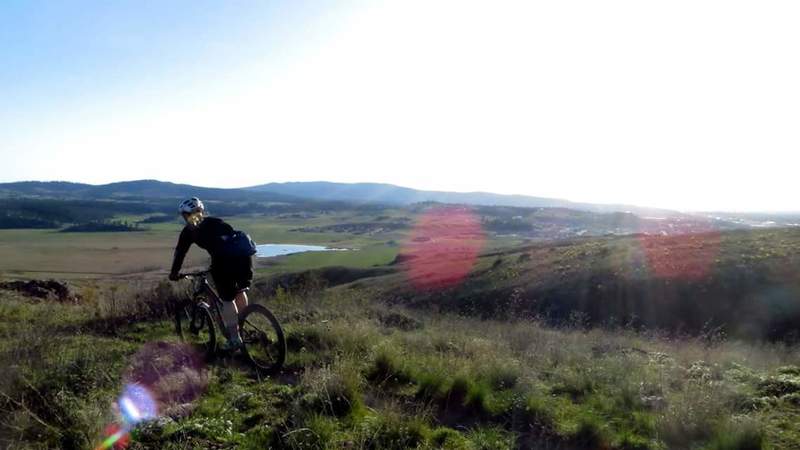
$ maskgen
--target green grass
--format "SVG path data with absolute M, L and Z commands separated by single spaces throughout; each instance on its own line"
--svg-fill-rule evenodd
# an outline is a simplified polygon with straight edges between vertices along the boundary
M 577 317 L 572 326 L 551 327 L 547 322 L 515 311 L 484 320 L 477 314 L 460 315 L 430 307 L 464 300 L 464 291 L 419 294 L 415 299 L 429 304 L 404 306 L 386 293 L 408 293 L 400 289 L 402 274 L 332 288 L 291 293 L 283 291 L 270 300 L 253 296 L 273 309 L 284 325 L 290 348 L 285 371 L 275 378 L 259 379 L 245 366 L 229 358 L 177 370 L 166 349 L 177 344 L 163 305 L 174 301 L 181 287 L 144 278 L 79 281 L 72 283 L 84 299 L 77 305 L 34 300 L 0 290 L 0 438 L 0 446 L 14 448 L 88 448 L 100 442 L 104 427 L 115 419 L 113 405 L 128 375 L 152 366 L 159 392 L 171 393 L 164 405 L 169 417 L 134 429 L 131 449 L 238 448 L 401 449 L 603 448 L 610 449 L 772 449 L 800 447 L 800 352 L 796 345 L 739 340 L 723 336 L 670 336 L 633 327 L 587 328 Z M 474 276 L 462 289 L 472 288 L 506 307 L 535 298 L 504 288 L 539 286 L 602 267 L 624 268 L 626 277 L 639 277 L 630 237 L 572 242 L 556 247 L 535 246 L 480 258 Z M 772 265 L 791 262 L 796 240 L 791 232 L 770 232 L 724 236 L 718 269 L 737 262 L 743 253 Z M 337 264 L 365 266 L 392 258 L 397 248 L 385 244 L 385 237 L 337 236 L 360 246 L 375 260 L 326 260 L 321 257 L 349 258 L 348 253 L 295 255 L 259 274 Z M 292 219 L 260 226 L 254 217 L 235 225 L 274 238 L 294 238 Z M 110 245 L 103 240 L 66 240 L 48 235 L 40 240 L 57 248 Z M 39 232 L 11 232 L 4 237 L 12 247 L 45 245 L 33 239 Z M 181 383 L 199 387 L 189 401 L 178 401 Z M 320 217 L 318 223 L 342 221 L 345 217 Z M 173 236 L 166 228 L 147 232 Z
M 335 288 L 310 299 L 283 294 L 281 301 L 269 303 L 283 320 L 292 347 L 286 378 L 260 380 L 234 361 L 222 360 L 205 367 L 208 384 L 186 413 L 135 429 L 133 448 L 193 448 L 214 446 L 248 448 L 454 448 L 515 448 L 520 445 L 566 445 L 581 448 L 644 449 L 685 448 L 731 449 L 774 448 L 800 443 L 800 437 L 778 432 L 800 409 L 792 400 L 794 392 L 770 381 L 796 376 L 799 355 L 736 342 L 721 342 L 711 347 L 699 340 L 672 341 L 629 332 L 553 330 L 534 322 L 499 322 L 387 309 L 356 290 Z M 101 306 L 101 319 L 111 319 L 112 310 L 104 306 L 109 286 L 99 286 L 94 305 L 35 303 L 20 297 L 3 297 L 0 319 L 4 336 L 2 358 L 18 361 L 8 379 L 16 381 L 2 392 L 13 400 L 3 402 L 4 420 L 0 431 L 0 438 L 21 448 L 77 448 L 99 442 L 103 427 L 113 419 L 112 405 L 133 356 L 150 341 L 174 342 L 170 322 L 157 319 L 120 326 L 113 333 L 94 331 L 92 309 Z M 387 328 L 378 318 L 392 313 L 416 318 L 422 325 L 409 329 Z M 618 348 L 638 348 L 643 351 L 598 353 L 590 350 L 600 341 Z M 741 409 L 743 398 L 758 399 L 768 396 L 758 409 Z M 138 302 L 136 295 L 124 295 L 119 302 Z M 116 315 L 138 310 L 122 304 Z M 34 409 L 37 400 L 48 408 Z

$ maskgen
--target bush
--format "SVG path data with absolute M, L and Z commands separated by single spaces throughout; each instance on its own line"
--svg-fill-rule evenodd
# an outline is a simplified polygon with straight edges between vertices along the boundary
M 607 448 L 607 440 L 602 425 L 602 421 L 597 417 L 588 413 L 586 413 L 579 416 L 577 426 L 574 432 L 569 437 L 570 441 L 581 448 L 592 449 Z
M 791 365 L 789 366 L 783 366 L 777 369 L 776 372 L 783 375 L 800 376 L 800 367 Z
M 726 401 L 719 392 L 715 392 L 706 384 L 697 383 L 693 381 L 686 384 L 683 390 L 668 397 L 669 401 L 667 408 L 661 412 L 657 425 L 658 436 L 666 443 L 669 448 L 689 448 L 700 442 L 708 440 L 711 436 L 720 416 L 727 412 L 725 405 Z
M 514 429 L 521 432 L 538 431 L 552 431 L 555 427 L 555 420 L 552 413 L 553 409 L 544 398 L 535 395 L 531 395 L 526 398 L 521 406 L 514 409 L 513 416 Z
M 512 389 L 516 386 L 521 375 L 519 368 L 516 366 L 511 365 L 491 364 L 484 375 L 492 388 L 498 390 Z
M 384 412 L 383 414 L 366 418 L 362 425 L 361 434 L 363 438 L 363 448 L 380 450 L 403 450 L 417 447 L 424 442 L 429 429 L 419 417 L 409 418 L 393 412 Z
M 426 372 L 416 375 L 416 381 L 418 386 L 416 396 L 424 400 L 437 400 L 447 396 L 448 380 L 445 374 L 439 371 L 433 371 L 431 372 Z
M 742 421 L 738 423 L 730 423 L 720 428 L 712 439 L 711 443 L 705 448 L 708 450 L 760 450 L 764 448 L 765 444 L 764 439 L 764 433 L 757 423 L 752 421 Z
M 277 447 L 276 440 L 277 442 L 277 437 L 271 428 L 265 426 L 249 430 L 245 435 L 244 441 L 242 443 L 240 448 L 243 450 L 262 450 L 268 448 L 273 448 Z
M 289 351 L 299 351 L 303 349 L 310 351 L 328 351 L 338 347 L 339 343 L 335 336 L 329 332 L 316 327 L 311 326 L 289 331 L 286 340 Z
M 465 375 L 458 375 L 452 382 L 446 394 L 446 398 L 447 404 L 459 406 L 466 405 L 469 393 L 472 390 L 473 384 Z
M 304 375 L 302 385 L 306 392 L 299 400 L 299 405 L 301 412 L 308 411 L 336 417 L 343 417 L 360 410 L 362 406 L 362 399 L 360 389 L 360 373 L 349 368 L 340 368 L 335 372 L 328 367 L 310 371 Z
M 404 369 L 398 361 L 398 357 L 386 348 L 380 348 L 376 354 L 371 365 L 367 370 L 366 377 L 369 381 L 380 384 L 404 384 L 410 382 L 411 378 L 410 374 Z
M 620 450 L 648 450 L 652 448 L 651 442 L 644 438 L 634 434 L 628 433 L 623 433 L 620 439 L 619 437 L 617 444 L 613 446 Z
M 423 328 L 422 322 L 409 316 L 395 312 L 390 312 L 388 313 L 383 313 L 379 314 L 379 319 L 382 325 L 389 328 L 395 328 L 404 331 L 411 331 Z
M 465 434 L 471 445 L 470 447 L 476 450 L 510 450 L 516 448 L 514 435 L 498 427 L 481 427 L 470 430 Z
M 794 375 L 784 374 L 779 374 L 779 375 L 767 377 L 758 383 L 758 390 L 761 395 L 766 396 L 774 396 L 778 397 L 794 393 L 800 392 L 800 377 Z
M 589 394 L 595 391 L 597 382 L 590 373 L 570 371 L 563 375 L 561 380 L 552 388 L 552 394 L 557 395 L 568 395 L 574 400 L 580 400 Z
M 326 417 L 319 415 L 314 415 L 304 422 L 303 427 L 288 432 L 284 434 L 284 442 L 285 446 L 291 449 L 316 450 L 323 450 L 330 447 L 336 432 L 336 422 Z
M 481 416 L 486 416 L 492 414 L 489 407 L 490 389 L 486 384 L 475 382 L 466 375 L 458 375 L 452 379 L 440 372 L 431 372 L 417 377 L 417 397 L 435 402 L 443 408 L 461 410 L 461 412 Z
M 179 424 L 174 434 L 181 439 L 187 439 L 191 438 L 215 441 L 223 441 L 230 440 L 234 435 L 233 423 L 231 420 L 219 417 L 196 417 L 180 423 Z
M 467 412 L 480 416 L 486 416 L 491 414 L 489 406 L 490 390 L 487 385 L 471 380 L 468 376 L 462 375 L 456 377 L 453 381 L 447 397 L 447 407 L 461 407 L 465 408 Z
M 468 440 L 458 432 L 450 428 L 438 428 L 432 432 L 430 440 L 434 447 L 438 449 L 455 450 L 467 450 L 472 448 Z

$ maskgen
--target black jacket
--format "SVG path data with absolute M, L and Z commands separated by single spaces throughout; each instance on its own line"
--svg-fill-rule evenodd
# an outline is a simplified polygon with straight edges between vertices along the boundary
M 180 235 L 177 245 L 175 249 L 173 262 L 171 270 L 171 275 L 177 275 L 180 271 L 185 256 L 192 244 L 196 244 L 200 247 L 208 251 L 212 259 L 212 265 L 214 260 L 219 258 L 220 254 L 220 248 L 223 242 L 222 237 L 230 235 L 235 231 L 232 227 L 221 219 L 213 217 L 207 217 L 196 227 L 185 226 Z

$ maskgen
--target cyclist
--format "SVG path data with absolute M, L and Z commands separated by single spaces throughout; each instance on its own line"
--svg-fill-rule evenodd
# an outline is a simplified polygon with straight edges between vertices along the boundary
M 223 301 L 222 316 L 226 328 L 227 342 L 221 347 L 225 350 L 233 350 L 241 347 L 242 343 L 238 328 L 238 311 L 247 306 L 248 300 L 245 289 L 250 286 L 253 276 L 251 256 L 225 256 L 221 250 L 226 238 L 232 235 L 234 229 L 221 219 L 207 216 L 203 203 L 195 196 L 180 203 L 179 211 L 186 223 L 179 236 L 169 277 L 173 281 L 180 279 L 179 273 L 186 254 L 193 243 L 209 252 L 211 258 L 210 271 L 219 296 Z

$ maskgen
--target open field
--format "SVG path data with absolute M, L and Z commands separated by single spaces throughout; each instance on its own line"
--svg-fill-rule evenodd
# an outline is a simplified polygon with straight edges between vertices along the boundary
M 153 231 L 109 233 L 63 233 L 51 230 L 0 230 L 0 273 L 11 275 L 31 273 L 39 273 L 42 278 L 50 274 L 64 278 L 82 278 L 100 275 L 117 275 L 157 270 L 168 267 L 177 236 L 176 232 Z M 194 250 L 189 256 L 191 263 L 198 263 L 206 257 Z
M 89 278 L 102 275 L 128 275 L 146 272 L 167 272 L 171 263 L 173 250 L 182 226 L 177 221 L 147 225 L 148 230 L 139 232 L 65 233 L 53 230 L 0 230 L 0 273 L 9 276 L 30 276 L 45 277 L 51 275 L 61 278 Z M 259 243 L 292 243 L 317 244 L 360 250 L 356 252 L 337 252 L 283 257 L 278 261 L 260 262 L 264 272 L 275 272 L 285 265 L 288 270 L 329 265 L 358 265 L 365 266 L 390 262 L 396 254 L 395 248 L 385 242 L 403 239 L 403 233 L 389 233 L 379 236 L 361 236 L 343 233 L 310 233 L 291 230 L 311 224 L 318 226 L 336 223 L 340 220 L 359 220 L 357 216 L 333 216 L 302 220 L 267 217 L 237 218 L 228 219 L 235 228 L 245 230 Z M 186 265 L 199 266 L 207 263 L 207 254 L 194 246 L 188 255 Z M 126 221 L 140 217 L 120 217 Z
M 62 233 L 56 230 L 0 230 L 0 274 L 9 277 L 42 277 L 53 276 L 67 279 L 166 273 L 170 266 L 174 247 L 182 226 L 178 218 L 173 221 L 144 225 L 145 231 L 121 232 Z M 315 244 L 353 250 L 345 252 L 317 252 L 256 260 L 256 269 L 263 274 L 270 274 L 336 265 L 362 267 L 387 264 L 392 261 L 406 241 L 417 216 L 406 210 L 387 209 L 367 214 L 356 211 L 343 211 L 321 214 L 310 214 L 225 217 L 235 228 L 247 231 L 257 243 Z M 408 228 L 370 233 L 338 232 L 310 232 L 299 230 L 331 227 L 343 223 L 391 223 L 399 220 L 407 221 Z M 484 242 L 484 251 L 505 248 L 522 243 L 523 239 L 516 237 L 495 237 Z M 185 264 L 194 268 L 208 263 L 207 254 L 196 247 L 191 248 Z M 132 223 L 148 217 L 144 215 L 122 215 L 114 218 Z

